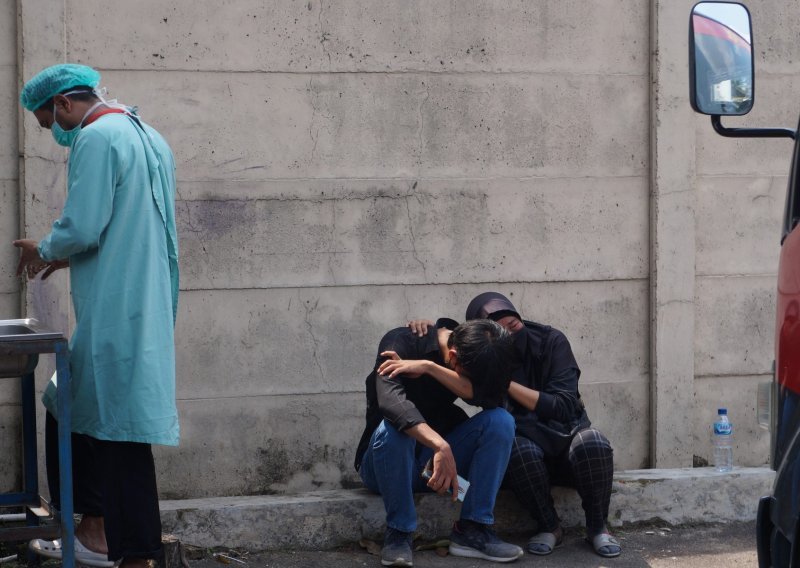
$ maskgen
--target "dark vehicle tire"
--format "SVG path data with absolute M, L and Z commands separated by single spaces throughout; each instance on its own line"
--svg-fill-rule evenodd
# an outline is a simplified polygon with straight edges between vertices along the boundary
M 792 544 L 771 521 L 772 510 L 775 505 L 774 499 L 771 495 L 760 499 L 757 516 L 757 542 L 758 564 L 759 568 L 791 568 Z
M 771 542 L 771 566 L 774 568 L 786 568 L 790 567 L 791 557 L 791 543 L 777 528 L 773 528 Z
M 756 526 L 758 565 L 759 568 L 770 568 L 773 564 L 771 555 L 774 526 L 771 520 L 772 496 L 765 496 L 760 499 L 757 514 L 757 521 Z

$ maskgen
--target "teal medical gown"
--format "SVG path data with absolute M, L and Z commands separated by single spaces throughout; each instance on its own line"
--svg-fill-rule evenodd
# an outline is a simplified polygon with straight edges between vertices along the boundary
M 76 321 L 70 344 L 70 366 L 72 374 L 72 431 L 104 440 L 178 445 L 179 427 L 175 398 L 175 366 L 174 327 L 178 295 L 177 235 L 175 225 L 175 183 L 173 155 L 165 140 L 152 128 L 125 114 L 106 114 L 83 129 L 73 143 L 68 162 L 68 192 L 62 214 L 38 247 L 40 256 L 47 261 L 69 258 L 71 292 Z M 52 380 L 42 399 L 50 412 L 56 416 L 56 393 Z

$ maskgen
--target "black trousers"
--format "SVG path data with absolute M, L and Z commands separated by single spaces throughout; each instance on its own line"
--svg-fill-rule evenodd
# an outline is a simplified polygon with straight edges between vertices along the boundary
M 567 452 L 557 457 L 548 457 L 536 443 L 524 437 L 515 438 L 503 486 L 510 488 L 537 523 L 539 532 L 553 532 L 560 524 L 551 494 L 551 484 L 576 488 L 580 496 L 585 514 L 588 536 L 593 536 L 602 531 L 608 516 L 613 476 L 613 450 L 607 438 L 598 430 L 591 427 L 576 434 Z
M 109 551 L 108 558 L 113 561 L 125 558 L 138 558 L 155 559 L 161 557 L 161 527 L 154 462 L 150 444 L 127 442 L 116 442 L 99 440 L 86 435 L 73 433 L 71 438 L 73 461 L 73 495 L 75 512 L 84 515 L 104 517 L 105 530 Z M 47 412 L 45 430 L 45 447 L 48 484 L 53 505 L 60 508 L 60 498 L 57 421 Z

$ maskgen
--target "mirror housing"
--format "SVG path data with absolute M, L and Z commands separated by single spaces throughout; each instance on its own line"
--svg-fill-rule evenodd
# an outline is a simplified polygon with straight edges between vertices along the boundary
M 691 13 L 689 41 L 690 83 L 690 103 L 695 112 L 715 116 L 727 115 L 732 116 L 745 115 L 751 110 L 754 102 L 754 73 L 751 18 L 745 5 L 733 2 L 703 2 L 696 3 Z

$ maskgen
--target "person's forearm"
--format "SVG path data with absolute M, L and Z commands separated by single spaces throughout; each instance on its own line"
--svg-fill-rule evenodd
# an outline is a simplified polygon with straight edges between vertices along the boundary
M 416 441 L 433 450 L 435 452 L 450 447 L 446 440 L 442 437 L 426 423 L 419 423 L 404 430 L 404 433 L 415 439 Z
M 465 400 L 471 400 L 474 395 L 472 383 L 466 378 L 460 375 L 456 372 L 433 362 L 429 362 L 427 366 L 427 374 L 432 376 L 445 387 L 459 397 Z
M 539 391 L 526 387 L 514 381 L 511 381 L 508 391 L 511 398 L 529 411 L 535 410 L 539 400 Z
M 454 501 L 458 493 L 458 479 L 456 462 L 449 443 L 437 433 L 426 423 L 419 423 L 403 431 L 420 443 L 433 450 L 433 455 L 431 460 L 432 472 L 427 484 L 434 491 L 441 493 L 448 489 L 450 490 Z

